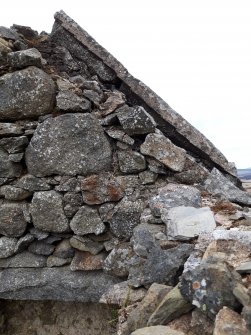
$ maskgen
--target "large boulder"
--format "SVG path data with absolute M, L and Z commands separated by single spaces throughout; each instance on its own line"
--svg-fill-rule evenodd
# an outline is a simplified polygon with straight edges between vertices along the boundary
M 55 174 L 64 175 L 77 175 L 75 174 L 85 175 L 109 170 L 111 165 L 112 157 L 111 147 L 102 129 L 97 120 L 93 115 L 75 113 L 77 114 L 67 114 L 48 119 L 38 127 L 26 151 L 26 162 L 29 173 L 39 177 Z
M 3 75 L 0 79 L 0 120 L 15 120 L 31 118 L 38 118 L 39 116 L 51 113 L 54 104 L 55 96 L 55 86 L 51 77 L 42 70 L 32 66 L 23 70 L 17 71 Z

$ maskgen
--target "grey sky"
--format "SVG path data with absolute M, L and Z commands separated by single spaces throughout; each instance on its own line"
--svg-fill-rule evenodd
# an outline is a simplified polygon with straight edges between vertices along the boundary
M 112 0 L 94 0 L 90 1 L 72 0 L 54 0 L 48 1 L 12 0 L 3 4 L 0 14 L 0 25 L 10 26 L 14 23 L 28 25 L 37 30 L 50 32 L 53 22 L 53 14 L 61 8 L 76 21 L 107 49 L 125 65 L 132 74 L 146 83 L 168 103 L 173 108 L 208 137 L 226 156 L 230 161 L 234 161 L 238 167 L 242 168 L 251 166 L 251 138 L 250 123 L 251 101 L 250 97 L 251 83 L 251 0 L 175 0 L 128 0 L 124 1 Z

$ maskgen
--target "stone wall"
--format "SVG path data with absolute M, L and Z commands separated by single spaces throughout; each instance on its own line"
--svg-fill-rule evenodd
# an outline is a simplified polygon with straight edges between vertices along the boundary
M 234 264 L 225 249 L 217 245 L 218 240 L 228 241 L 232 232 L 249 211 L 243 207 L 251 205 L 251 197 L 238 187 L 240 183 L 233 167 L 210 142 L 147 87 L 129 74 L 124 67 L 65 14 L 61 12 L 56 14 L 56 20 L 51 34 L 38 34 L 29 28 L 15 25 L 10 29 L 0 27 L 0 298 L 19 300 L 52 300 L 113 304 L 123 307 L 118 334 L 128 335 L 137 328 L 165 324 L 196 307 L 197 313 L 203 313 L 211 328 L 211 321 L 224 306 L 239 310 L 241 300 L 232 292 L 241 283 L 241 277 L 230 266 L 238 267 L 250 259 L 246 251 L 251 234 L 240 223 L 242 234 L 237 241 L 245 252 Z M 228 224 L 217 214 L 222 207 L 232 209 Z M 219 264 L 210 258 L 215 253 L 222 256 L 229 265 Z M 173 296 L 179 303 L 169 315 L 166 311 L 166 300 L 171 307 Z M 209 283 L 206 296 L 201 286 L 204 281 Z M 165 312 L 164 318 L 157 306 L 162 301 Z M 154 297 L 152 307 L 145 312 L 150 298 Z M 211 256 L 203 263 L 203 253 Z M 137 305 L 149 289 L 144 301 Z

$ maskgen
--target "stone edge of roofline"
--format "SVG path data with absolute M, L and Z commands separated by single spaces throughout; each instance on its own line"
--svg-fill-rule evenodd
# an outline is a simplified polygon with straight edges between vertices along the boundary
M 213 143 L 206 138 L 201 132 L 194 127 L 179 114 L 174 110 L 161 98 L 145 84 L 139 80 L 133 77 L 123 65 L 93 38 L 71 18 L 62 10 L 55 13 L 54 17 L 56 21 L 60 22 L 61 26 L 70 33 L 83 45 L 100 59 L 110 68 L 114 71 L 119 79 L 123 82 L 140 98 L 163 119 L 174 127 L 178 133 L 185 137 L 191 144 L 208 155 L 211 160 L 222 168 L 226 172 L 236 177 L 232 167 L 223 154 L 215 147 Z

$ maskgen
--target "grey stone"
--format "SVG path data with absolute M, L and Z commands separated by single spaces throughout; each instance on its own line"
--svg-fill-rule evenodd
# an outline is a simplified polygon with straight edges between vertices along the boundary
M 209 172 L 201 163 L 197 163 L 195 159 L 188 155 L 187 156 L 184 167 L 182 172 L 176 173 L 174 177 L 179 183 L 192 185 L 195 184 L 200 184 L 205 181 L 209 174 Z
M 74 255 L 74 250 L 71 245 L 69 239 L 64 239 L 57 245 L 53 254 L 54 257 L 62 258 L 69 259 L 67 258 L 72 258 Z
M 68 192 L 64 194 L 63 202 L 64 204 L 64 211 L 67 218 L 71 219 L 76 213 L 79 210 L 83 203 L 83 199 L 80 193 Z
M 126 105 L 117 110 L 117 116 L 124 130 L 127 134 L 132 135 L 144 134 L 153 133 L 155 130 L 156 124 L 153 118 L 146 112 L 144 108 L 140 106 L 130 107 Z
M 26 229 L 27 223 L 25 219 L 24 212 L 22 204 L 16 203 L 3 203 L 5 204 L 0 204 L 0 234 L 11 237 L 19 237 L 24 233 Z
M 22 167 L 21 164 L 17 163 L 11 161 L 9 156 L 7 152 L 3 149 L 0 146 L 0 177 L 3 178 L 9 178 L 18 177 L 20 176 L 22 171 Z
M 19 253 L 23 251 L 33 242 L 35 238 L 32 234 L 29 233 L 24 236 L 18 239 L 18 240 L 15 247 L 15 253 Z
M 22 158 L 23 160 L 24 153 L 18 153 L 14 154 L 10 154 L 9 156 L 9 160 L 12 162 L 17 163 L 21 162 Z
M 175 172 L 179 172 L 183 171 L 186 159 L 186 151 L 183 149 L 173 144 L 169 139 L 162 135 L 158 134 L 149 134 L 146 138 L 144 143 L 141 145 L 140 150 L 142 154 L 150 156 L 155 158 L 162 163 L 167 167 Z
M 146 157 L 146 158 L 148 165 L 149 170 L 157 174 L 164 175 L 169 175 L 170 173 L 170 172 L 166 166 L 160 162 L 153 158 L 149 157 Z
M 154 312 L 165 296 L 172 288 L 172 287 L 160 284 L 155 283 L 150 286 L 144 298 L 133 311 L 134 312 L 130 313 L 127 319 L 127 324 L 126 328 L 123 333 L 123 335 L 128 335 L 132 332 L 136 330 L 146 326 L 149 318 L 153 312 Z
M 28 174 L 27 174 L 23 176 L 15 183 L 15 187 L 21 188 L 28 191 L 32 192 L 37 191 L 46 191 L 51 189 L 50 185 L 48 185 L 44 179 L 35 177 L 35 176 Z
M 72 260 L 72 258 L 60 258 L 52 255 L 47 258 L 47 262 L 46 263 L 47 267 L 59 267 L 70 264 Z
M 9 185 L 5 185 L 0 187 L 0 196 L 2 196 L 7 200 L 20 201 L 25 199 L 31 196 L 32 193 L 26 190 Z
M 210 193 L 220 195 L 222 198 L 230 200 L 232 202 L 234 202 L 245 205 L 251 205 L 251 197 L 249 193 L 241 190 L 233 184 L 230 180 L 225 177 L 215 168 L 214 168 L 209 176 L 206 180 L 204 184 L 205 189 Z
M 71 82 L 77 85 L 79 88 L 84 89 L 91 90 L 96 92 L 102 94 L 102 90 L 98 81 L 94 80 L 88 80 L 84 78 L 84 77 L 80 75 L 75 75 L 77 76 L 71 77 L 69 78 L 70 82 Z
M 111 220 L 109 221 L 111 230 L 113 234 L 119 238 L 125 239 L 129 239 L 131 237 L 134 227 L 140 223 L 140 216 L 144 208 L 144 204 L 142 200 L 131 201 L 124 198 L 119 204 L 115 206 L 112 216 Z
M 39 255 L 48 256 L 52 254 L 55 248 L 55 246 L 48 244 L 42 241 L 33 241 L 28 248 L 28 251 L 34 254 Z
M 146 169 L 146 162 L 144 156 L 139 153 L 135 151 L 118 151 L 118 155 L 119 167 L 121 171 L 121 172 L 130 174 L 131 173 L 137 173 Z
M 248 328 L 250 334 L 251 330 L 251 306 L 244 306 L 243 310 L 242 311 L 242 315 L 245 321 L 246 325 L 247 329 Z
M 109 126 L 116 125 L 118 121 L 117 116 L 114 112 L 113 114 L 108 115 L 102 119 L 99 120 L 101 125 L 104 126 Z
M 92 254 L 88 252 L 76 251 L 72 261 L 70 267 L 72 271 L 90 271 L 101 270 L 103 267 L 103 262 L 106 257 L 107 253 L 102 252 L 96 255 L 92 255 Z
M 74 177 L 62 176 L 61 180 L 59 185 L 55 187 L 55 190 L 61 192 L 79 192 L 80 190 L 80 188 L 78 184 L 77 178 Z
M 30 212 L 32 216 L 33 223 L 35 227 L 43 231 L 49 232 L 60 233 L 69 231 L 69 223 L 64 213 L 63 208 L 63 198 L 60 194 L 55 191 L 42 191 L 34 193 L 34 194 L 30 208 Z
M 186 185 L 172 184 L 168 184 L 168 185 L 158 189 L 158 194 L 151 197 L 149 201 L 149 205 L 153 215 L 160 217 L 163 209 L 169 209 L 173 207 L 184 206 L 189 206 L 197 208 L 201 206 L 201 195 L 199 190 L 194 187 Z
M 57 108 L 62 111 L 69 112 L 86 112 L 90 111 L 91 107 L 91 105 L 90 101 L 82 97 L 80 97 L 76 94 L 70 91 L 60 91 L 57 95 L 56 99 L 57 103 Z
M 5 149 L 8 153 L 9 154 L 14 154 L 22 152 L 29 142 L 27 137 L 25 136 L 22 136 L 18 137 L 11 137 L 0 139 L 0 146 Z
M 104 249 L 104 247 L 102 243 L 95 242 L 90 239 L 90 238 L 78 236 L 74 236 L 70 239 L 70 243 L 72 247 L 81 251 L 87 251 L 91 253 L 92 255 L 96 255 L 97 254 Z
M 193 305 L 189 302 L 184 299 L 179 290 L 178 285 L 171 290 L 169 291 L 158 305 L 149 319 L 147 325 L 150 326 L 160 325 L 164 325 L 168 324 L 172 320 L 177 318 L 193 309 Z
M 74 175 L 78 174 L 83 175 L 101 172 L 109 170 L 111 166 L 111 159 L 112 154 L 111 149 L 102 129 L 97 120 L 93 115 L 87 114 L 77 114 L 65 114 L 54 118 L 50 118 L 44 121 L 37 129 L 26 151 L 26 162 L 29 173 L 38 176 L 46 176 L 54 174 L 65 175 Z
M 121 280 L 116 278 L 100 272 L 102 271 L 86 272 L 73 272 L 67 267 L 60 267 L 56 268 L 28 269 L 5 269 L 0 272 L 0 298 L 6 299 L 29 300 L 49 300 L 70 301 L 93 302 L 98 302 L 101 296 L 108 290 L 110 286 L 117 283 Z
M 36 255 L 27 251 L 22 251 L 24 252 L 19 253 L 15 256 L 0 260 L 0 268 L 38 268 L 45 267 L 46 265 L 46 257 L 45 257 L 41 255 Z
M 42 56 L 40 52 L 36 49 L 34 48 L 30 48 L 32 49 L 28 49 L 9 53 L 7 59 L 10 66 L 16 69 L 20 69 L 30 66 L 42 67 Z
M 99 107 L 101 102 L 103 100 L 103 96 L 102 92 L 101 94 L 96 92 L 92 90 L 90 90 L 84 89 L 83 91 L 83 95 L 97 106 Z
M 105 250 L 109 252 L 110 251 L 115 248 L 115 247 L 119 245 L 119 241 L 120 242 L 118 238 L 113 238 L 108 241 L 106 241 L 105 240 L 104 245 Z
M 82 189 L 83 200 L 85 203 L 90 205 L 101 204 L 105 202 L 114 202 L 119 200 L 123 197 L 124 193 L 124 189 L 119 181 L 119 179 L 110 173 L 105 173 L 97 175 L 92 175 L 86 178 L 81 177 L 79 178 L 81 191 Z
M 48 114 L 51 112 L 54 104 L 55 94 L 55 86 L 53 81 L 50 76 L 40 69 L 33 67 L 28 67 L 26 69 L 3 75 L 0 79 L 0 99 L 1 103 L 0 108 L 1 109 L 0 120 L 16 120 L 30 118 L 35 118 L 41 115 Z M 21 90 L 22 94 L 19 94 Z
M 243 263 L 241 265 L 235 268 L 235 270 L 239 273 L 251 273 L 251 261 Z
M 6 258 L 12 256 L 15 252 L 15 248 L 17 243 L 17 239 L 15 238 L 7 237 L 3 236 L 5 237 L 0 237 L 0 258 Z
M 169 239 L 180 240 L 188 240 L 196 237 L 204 233 L 210 233 L 216 228 L 216 224 L 213 213 L 209 207 L 196 208 L 192 207 L 178 206 L 162 212 L 161 218 L 164 223 L 166 223 L 167 235 Z
M 49 235 L 49 233 L 47 232 L 45 232 L 37 228 L 33 227 L 29 230 L 30 232 L 37 240 L 41 240 L 46 239 Z
M 234 309 L 239 307 L 239 303 L 233 293 L 233 290 L 236 285 L 241 282 L 241 276 L 225 263 L 218 260 L 220 259 L 211 259 L 210 261 L 204 262 L 191 271 L 189 270 L 182 274 L 181 279 L 180 290 L 185 299 L 189 301 L 209 317 L 213 319 L 223 306 L 226 306 Z
M 213 335 L 248 335 L 249 333 L 244 320 L 240 315 L 231 309 L 227 307 L 224 306 L 219 312 L 216 317 L 215 322 L 215 326 L 214 330 Z
M 186 334 L 180 331 L 174 330 L 171 328 L 167 326 L 149 326 L 151 327 L 147 327 L 139 329 L 138 329 L 129 335 L 184 335 Z
M 123 131 L 119 129 L 107 129 L 106 132 L 111 138 L 116 139 L 120 141 L 129 145 L 133 145 L 134 143 L 134 139 L 129 136 Z
M 100 109 L 102 117 L 103 116 L 105 116 L 111 113 L 117 109 L 117 108 L 122 106 L 125 102 L 125 97 L 123 93 L 119 91 L 115 90 L 113 91 L 106 92 L 106 98 L 105 102 L 100 105 Z
M 116 284 L 109 289 L 106 293 L 102 295 L 99 302 L 103 304 L 113 305 L 117 305 L 121 307 L 127 306 L 133 304 L 142 300 L 146 294 L 146 290 L 144 288 L 134 289 L 133 289 L 129 287 L 127 282 L 125 281 L 120 283 Z
M 98 213 L 97 209 L 89 207 L 90 206 L 82 206 L 74 216 L 70 223 L 70 226 L 76 235 L 84 235 L 92 233 L 98 235 L 103 233 L 105 229 L 105 226 L 101 220 L 101 219 Z
M 124 243 L 115 247 L 110 253 L 105 260 L 103 266 L 103 270 L 108 273 L 115 276 L 122 277 L 127 277 L 129 273 L 129 268 L 131 265 L 133 261 L 134 255 L 135 255 L 132 248 L 131 247 L 128 243 Z
M 149 170 L 145 171 L 139 173 L 139 177 L 143 185 L 153 184 L 156 180 L 158 176 L 158 174 Z
M 0 37 L 1 37 L 7 40 L 12 40 L 14 41 L 20 39 L 20 38 L 17 32 L 13 29 L 7 28 L 3 26 L 0 26 Z
M 5 136 L 22 135 L 24 133 L 24 129 L 23 129 L 22 125 L 13 123 L 8 123 L 6 122 L 2 123 L 1 121 L 0 126 L 0 136 Z

